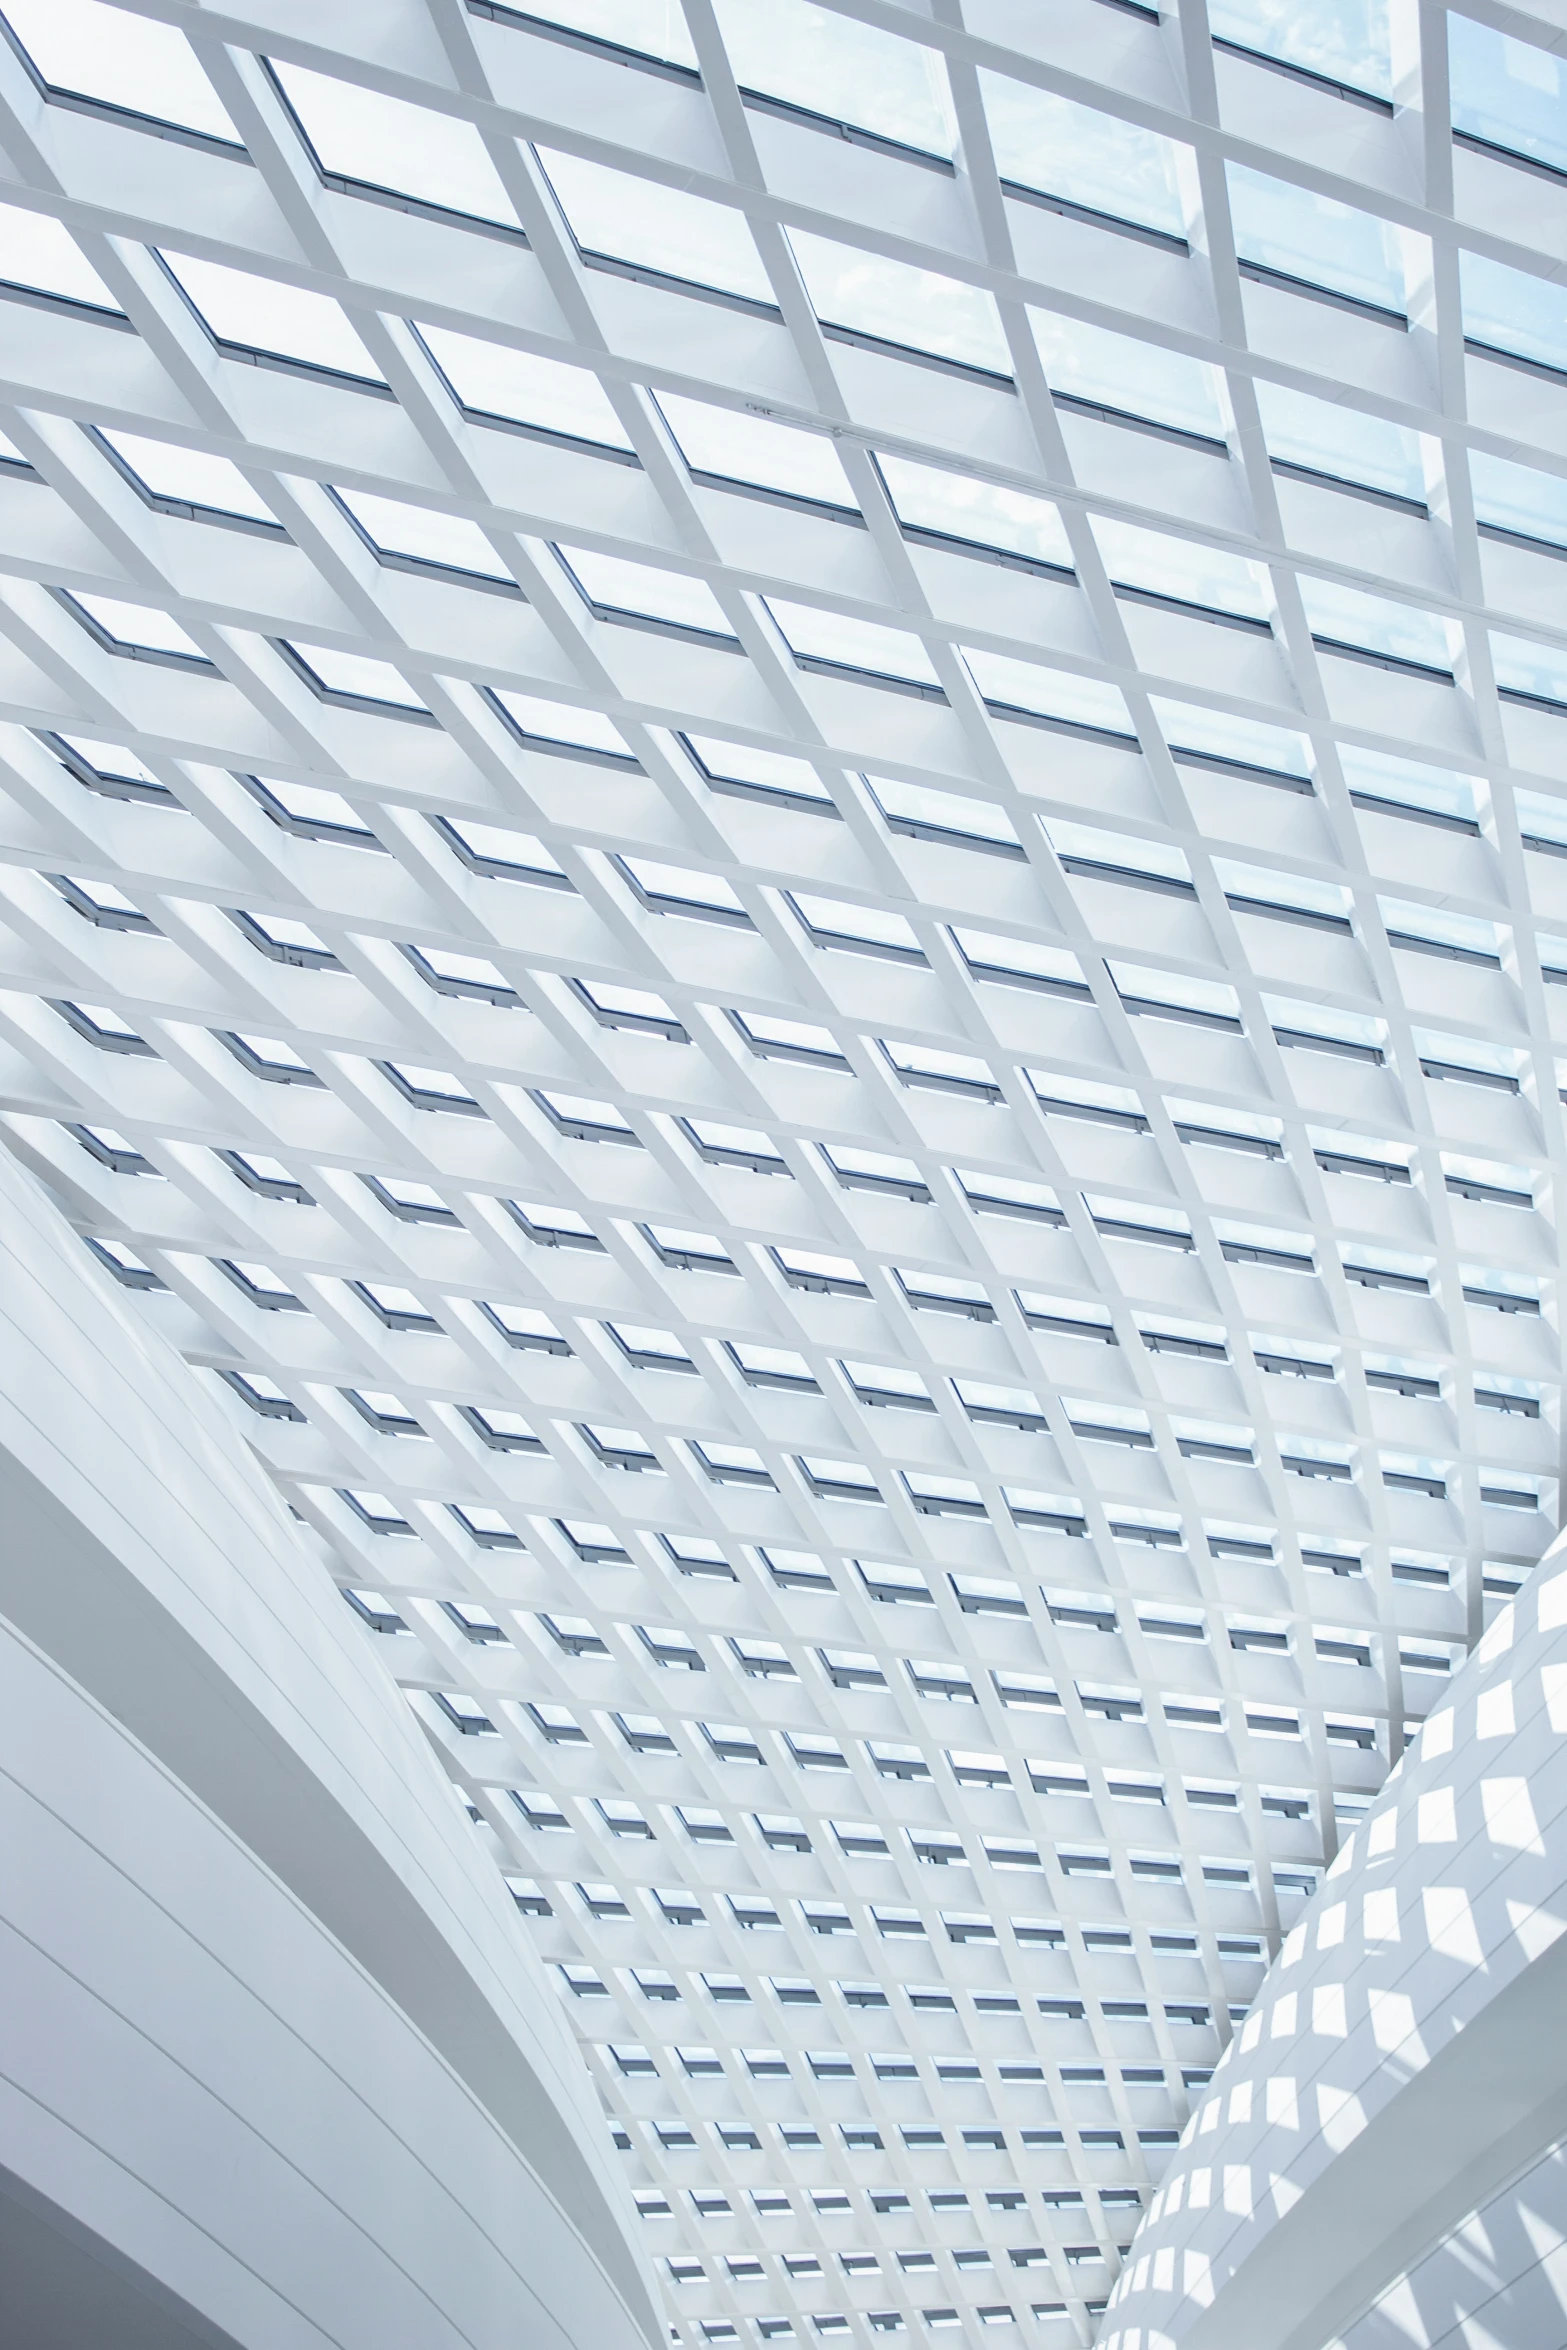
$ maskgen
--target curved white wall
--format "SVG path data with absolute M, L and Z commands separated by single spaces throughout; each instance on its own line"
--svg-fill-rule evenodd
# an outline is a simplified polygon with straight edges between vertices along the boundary
M 1562 2164 L 1548 2153 L 1567 2133 L 1567 1547 L 1560 1541 L 1480 1644 L 1288 1940 L 1198 2112 L 1137 2238 L 1100 2330 L 1102 2350 L 1459 2350 L 1542 2350 L 1567 2338 Z
M 0 2339 L 42 2350 L 236 2343 L 246 2350 L 645 2350 L 658 2332 L 587 2082 L 487 1857 L 473 1848 L 457 1797 L 274 1495 L 187 1368 L 136 1324 L 31 1179 L 0 1161 L 0 2182 L 0 2261 L 11 2281 Z
M 1567 2340 L 1567 2145 L 1559 2145 L 1472 2214 L 1378 2296 L 1375 2305 L 1343 2334 L 1344 2350 L 1543 2350 Z

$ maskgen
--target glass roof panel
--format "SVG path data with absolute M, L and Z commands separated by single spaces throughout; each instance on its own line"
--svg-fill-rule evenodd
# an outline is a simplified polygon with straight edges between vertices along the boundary
M 696 55 L 678 0 L 540 0 L 524 14 L 653 57 L 693 69 L 696 64 Z
M 523 733 L 547 741 L 555 741 L 609 752 L 623 758 L 631 756 L 623 733 L 598 710 L 565 704 L 504 687 L 495 696 Z
M 996 707 L 1057 718 L 1065 722 L 1132 737 L 1133 731 L 1125 697 L 1115 685 L 1061 668 L 1048 667 L 968 646 L 963 656 L 980 692 Z
M 1198 541 L 1159 534 L 1107 517 L 1097 518 L 1093 528 L 1112 581 L 1189 602 L 1262 619 L 1270 618 L 1273 597 L 1265 568 Z
M 1563 64 L 1547 47 L 1509 35 L 1464 15 L 1449 11 L 1447 21 L 1454 127 L 1496 146 L 1534 158 L 1558 169 L 1567 169 L 1567 111 L 1563 111 Z
M 653 271 L 662 276 L 768 304 L 774 301 L 773 289 L 742 211 L 650 179 L 640 178 L 572 154 L 540 148 L 540 159 L 580 249 Z
M 937 355 L 999 375 L 1010 373 L 1010 357 L 992 295 L 936 271 L 877 256 L 801 230 L 791 230 L 789 239 L 809 294 L 822 323 L 864 334 L 879 341 Z
M 104 4 L 104 0 L 7 0 L 3 19 L 47 86 L 236 144 L 239 136 L 183 32 L 175 25 L 145 17 L 132 8 Z
M 1426 471 L 1421 435 L 1390 420 L 1258 378 L 1255 390 L 1270 457 L 1314 471 L 1385 490 L 1395 495 L 1423 502 L 1426 495 Z
M 1478 519 L 1483 523 L 1558 545 L 1567 545 L 1567 478 L 1475 449 L 1469 455 L 1470 480 Z
M 270 67 L 323 172 L 406 195 L 446 210 L 516 227 L 516 214 L 493 161 L 473 124 L 288 62 L 273 60 Z
M 177 620 L 157 607 L 79 591 L 73 592 L 73 600 L 106 635 L 118 644 L 205 658 L 200 645 Z
M 417 506 L 367 493 L 338 490 L 336 495 L 374 547 L 380 551 L 510 582 L 512 575 L 477 522 L 439 508 Z
M 998 169 L 1005 180 L 1120 219 L 1135 221 L 1181 238 L 1186 232 L 1185 210 L 1178 181 L 1178 154 L 1171 142 L 1131 122 L 1082 106 L 1056 93 L 982 70 L 979 79 Z
M 1334 290 L 1402 314 L 1406 306 L 1404 270 L 1397 229 L 1377 216 L 1243 165 L 1228 162 L 1226 173 L 1237 252 L 1242 257 L 1290 277 Z
M 658 402 L 686 462 L 694 472 L 767 488 L 853 510 L 855 501 L 832 441 L 737 411 L 697 402 L 666 391 Z
M 1438 670 L 1450 670 L 1454 658 L 1448 623 L 1436 613 L 1373 595 L 1338 582 L 1301 575 L 1299 586 L 1308 621 L 1316 636 L 1431 666 Z
M 763 12 L 744 0 L 714 0 L 733 72 L 741 86 L 926 152 L 950 156 L 956 133 L 950 96 L 938 51 L 806 0 L 771 0 Z
M 316 680 L 328 691 L 415 710 L 425 708 L 422 697 L 394 665 L 382 659 L 306 642 L 293 645 L 292 650 Z
M 529 426 L 537 430 L 620 449 L 632 446 L 599 380 L 589 369 L 424 323 L 418 333 L 460 404 L 476 416 Z
M 586 549 L 560 549 L 561 559 L 588 601 L 609 611 L 639 615 L 728 636 L 734 634 L 722 608 L 706 581 Z
M 1182 352 L 1141 341 L 1084 320 L 1031 307 L 1029 315 L 1039 353 L 1053 391 L 1212 438 L 1224 438 L 1226 419 L 1221 377 L 1215 368 Z
M 1464 333 L 1474 342 L 1567 370 L 1567 293 L 1547 277 L 1512 268 L 1485 255 L 1466 250 L 1460 254 Z
M 101 437 L 147 489 L 158 496 L 268 522 L 276 517 L 232 459 L 128 433 L 104 429 Z
M 884 625 L 774 597 L 769 599 L 769 608 L 791 650 L 800 656 L 863 669 L 873 673 L 937 684 L 937 673 L 919 638 Z
M 1054 566 L 1072 569 L 1071 547 L 1057 506 L 1027 493 L 888 454 L 877 460 L 898 517 L 903 524 L 987 547 L 1003 548 Z
M 330 296 L 191 255 L 162 253 L 161 260 L 215 340 L 245 352 L 254 351 L 374 382 L 384 380 L 340 304 Z
M 1212 34 L 1246 49 L 1283 59 L 1320 75 L 1378 95 L 1389 95 L 1392 87 L 1388 0 L 1314 0 L 1310 9 L 1302 9 L 1289 0 L 1210 0 L 1209 19 Z
M 116 313 L 121 307 L 65 226 L 45 213 L 11 205 L 0 205 L 0 283 L 42 292 Z

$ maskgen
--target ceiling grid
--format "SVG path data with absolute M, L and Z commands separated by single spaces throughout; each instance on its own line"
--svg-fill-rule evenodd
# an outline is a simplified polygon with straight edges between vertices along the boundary
M 1266 0 L 930 0 L 404 0 L 372 10 L 0 0 L 0 1124 L 109 1269 L 226 1396 L 434 1741 L 558 1981 L 642 2209 L 674 2339 L 687 2345 L 1021 2330 L 1048 2345 L 1090 2341 L 1139 2213 L 1281 1934 L 1486 1618 L 1544 1548 L 1559 1508 L 1558 1180 L 1567 1004 L 1567 393 L 1567 116 L 1550 22 L 1515 8 Z

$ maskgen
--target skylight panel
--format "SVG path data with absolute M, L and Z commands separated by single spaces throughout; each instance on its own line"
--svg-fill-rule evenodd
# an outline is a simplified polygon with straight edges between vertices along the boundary
M 1416 941 L 1449 951 L 1467 961 L 1498 963 L 1507 940 L 1505 931 L 1497 923 L 1430 903 L 1417 903 L 1379 896 L 1378 908 L 1393 946 Z
M 197 642 L 177 620 L 159 608 L 83 592 L 73 592 L 70 599 L 86 617 L 93 631 L 115 649 L 152 651 L 208 667 L 212 664 Z
M 60 896 L 79 914 L 99 928 L 154 933 L 156 926 L 131 897 L 112 882 L 91 877 L 56 874 L 49 877 Z
M 766 489 L 855 512 L 859 511 L 835 448 L 827 437 L 666 392 L 658 394 L 658 402 L 683 457 L 693 473 Z
M 1230 1144 L 1244 1141 L 1258 1146 L 1258 1155 L 1276 1159 L 1285 1155 L 1282 1144 L 1283 1127 L 1279 1118 L 1224 1105 L 1189 1100 L 1166 1095 L 1165 1106 L 1183 1143 L 1208 1142 Z M 1244 874 L 1253 870 L 1241 867 L 1227 867 L 1231 873 Z M 1308 891 L 1330 885 L 1306 884 Z
M 696 67 L 696 54 L 679 7 L 671 0 L 539 0 L 526 14 L 631 51 L 691 69 Z
M 1514 801 L 1520 828 L 1526 843 L 1534 842 L 1567 851 L 1567 800 L 1540 794 L 1515 786 Z
M 139 756 L 120 745 L 75 733 L 44 734 L 39 738 L 55 751 L 76 780 L 109 796 L 177 807 L 181 804 Z
M 1192 885 L 1190 866 L 1184 854 L 1175 846 L 1130 835 L 1111 832 L 1059 817 L 1040 818 L 1041 829 L 1068 871 L 1106 874 L 1129 873 L 1175 883 L 1189 891 Z
M 1080 961 L 1070 952 L 1032 937 L 1010 937 L 955 925 L 951 934 L 971 975 L 976 979 L 1085 997 L 1090 993 Z
M 1316 640 L 1349 646 L 1440 673 L 1451 675 L 1454 657 L 1448 621 L 1440 615 L 1343 585 L 1301 574 L 1298 584 L 1308 623 Z
M 1477 520 L 1484 527 L 1506 531 L 1521 537 L 1558 546 L 1567 546 L 1567 479 L 1476 450 L 1469 453 L 1470 480 Z
M 516 1006 L 523 1000 L 497 965 L 487 957 L 474 956 L 429 944 L 405 949 L 417 970 L 438 992 L 449 996 L 488 1002 L 498 1006 Z
M 703 580 L 598 552 L 573 547 L 555 549 L 561 564 L 585 600 L 599 615 L 612 614 L 654 621 L 734 641 L 734 632 L 713 590 Z
M 235 910 L 233 920 L 255 946 L 272 960 L 302 968 L 343 969 L 340 959 L 310 925 L 293 917 L 271 914 L 265 916 L 243 910 Z
M 813 943 L 821 946 L 845 948 L 922 963 L 927 960 L 914 927 L 902 916 L 887 910 L 859 905 L 796 890 L 785 894 Z
M 338 697 L 355 704 L 366 702 L 427 714 L 427 706 L 418 692 L 393 664 L 368 656 L 311 644 L 301 645 L 285 642 L 283 647 L 323 698 Z
M 1471 777 L 1383 753 L 1343 744 L 1338 755 L 1354 803 L 1373 803 L 1428 814 L 1470 831 L 1478 828 L 1481 786 Z
M 863 670 L 869 674 L 939 687 L 939 679 L 928 652 L 918 638 L 902 630 L 777 598 L 769 598 L 766 605 L 795 659 L 840 670 Z
M 416 506 L 372 494 L 339 490 L 333 492 L 377 554 L 404 558 L 422 565 L 502 581 L 515 588 L 513 577 L 477 522 L 436 508 Z
M 757 796 L 837 815 L 837 803 L 813 766 L 799 757 L 693 733 L 680 736 L 712 789 L 747 797 Z
M 376 843 L 374 834 L 350 801 L 334 790 L 272 778 L 246 777 L 244 781 L 274 821 L 308 838 L 349 838 L 357 844 Z
M 1207 439 L 1224 440 L 1226 417 L 1219 372 L 1206 362 L 1064 315 L 1030 308 L 1029 317 L 1039 355 L 1053 392 L 1092 407 L 1100 405 Z
M 1293 0 L 1210 0 L 1208 18 L 1212 34 L 1237 46 L 1283 59 L 1304 69 L 1376 95 L 1390 96 L 1392 85 L 1388 0 L 1315 0 L 1308 10 L 1295 5 Z
M 539 148 L 539 157 L 578 247 L 585 254 L 653 272 L 656 276 L 774 307 L 773 289 L 741 210 L 553 149 Z
M 42 212 L 0 204 L 0 284 L 47 294 L 123 317 L 122 308 L 63 223 Z
M 1465 249 L 1459 254 L 1464 332 L 1468 343 L 1528 358 L 1559 371 L 1567 371 L 1567 304 L 1561 286 L 1552 278 L 1516 269 Z
M 627 452 L 632 446 L 599 379 L 587 366 L 573 365 L 431 325 L 422 325 L 416 330 L 456 400 L 469 416 Z
M 125 8 L 100 4 L 102 0 L 8 0 L 3 15 L 48 90 L 86 98 L 116 109 L 237 145 L 239 136 L 182 31 Z
M 1490 641 L 1493 667 L 1499 689 L 1567 707 L 1567 653 L 1563 649 L 1492 631 Z
M 892 455 L 882 455 L 876 459 L 899 521 L 906 528 L 987 548 L 1000 549 L 1070 572 L 1073 565 L 1071 547 L 1057 507 L 1050 500 Z
M 1238 911 L 1280 908 L 1310 916 L 1347 928 L 1353 905 L 1352 894 L 1345 886 L 1279 868 L 1259 867 L 1224 858 L 1214 858 L 1214 872 L 1232 907 Z
M 662 1036 L 669 1041 L 688 1042 L 689 1034 L 667 1000 L 650 990 L 615 986 L 603 981 L 590 982 L 578 979 L 568 982 L 578 999 L 586 1005 L 600 1026 Z M 690 876 L 682 874 L 681 879 L 689 883 Z
M 62 1001 L 56 1007 L 78 1033 L 103 1048 L 141 1055 L 150 1054 L 152 1050 L 131 1023 L 112 1008 L 96 1004 Z
M 1299 1046 L 1315 1041 L 1353 1048 L 1353 1056 L 1380 1063 L 1387 1041 L 1387 1023 L 1373 1015 L 1329 1006 L 1302 998 L 1263 996 L 1263 1009 L 1280 1043 Z
M 988 374 L 1010 379 L 1011 359 L 995 301 L 986 290 L 910 264 L 891 260 L 800 230 L 791 229 L 788 236 L 813 306 L 824 324 L 868 337 L 874 342 L 945 358 Z
M 644 905 L 659 912 L 696 914 L 749 926 L 751 918 L 733 887 L 719 875 L 701 872 L 625 853 L 616 859 Z
M 1453 128 L 1484 142 L 1567 171 L 1567 115 L 1563 108 L 1562 61 L 1544 47 L 1502 33 L 1467 16 L 1446 13 Z
M 1205 1024 L 1241 1028 L 1240 1001 L 1234 989 L 1225 984 L 1167 970 L 1109 960 L 1106 967 L 1124 1005 L 1132 1012 L 1168 1012 L 1194 1016 Z
M 1051 668 L 966 646 L 962 654 L 973 680 L 989 707 L 1002 716 L 1010 712 L 1056 720 L 1064 725 L 1136 740 L 1125 698 L 1117 686 L 1063 669 Z
M 319 1086 L 322 1082 L 310 1062 L 285 1040 L 236 1030 L 223 1035 L 222 1039 L 240 1062 L 252 1074 L 276 1082 L 291 1082 Z
M 493 699 L 523 739 L 544 747 L 588 752 L 623 764 L 639 764 L 618 728 L 598 710 L 555 702 L 502 687 L 495 690 Z
M 160 258 L 204 326 L 218 344 L 234 350 L 285 360 L 364 382 L 383 384 L 384 379 L 339 303 L 327 295 L 186 254 L 174 256 L 160 250 Z
M 1269 456 L 1278 462 L 1385 491 L 1424 504 L 1427 493 L 1422 437 L 1407 428 L 1336 401 L 1323 401 L 1303 392 L 1257 379 L 1254 386 Z
M 1025 853 L 1012 822 L 998 806 L 971 797 L 889 779 L 866 777 L 867 788 L 892 830 L 913 837 L 974 846 L 1020 857 Z
M 1174 237 L 1185 237 L 1185 213 L 1178 181 L 1177 149 L 1171 142 L 1139 126 L 995 72 L 981 71 L 979 79 L 997 167 L 1004 182 L 1066 200 L 1073 205 L 1144 225 Z
M 737 1012 L 730 1015 L 736 1029 L 750 1049 L 761 1058 L 788 1059 L 846 1070 L 850 1064 L 832 1031 L 810 1023 L 802 1023 L 753 1012 L 743 1015 Z
M 1310 746 L 1303 735 L 1215 709 L 1153 697 L 1152 709 L 1173 753 L 1179 757 L 1183 751 L 1197 756 L 1199 760 L 1256 769 L 1281 776 L 1298 777 L 1307 790 L 1311 788 Z
M 947 158 L 954 150 L 956 125 L 939 52 L 802 0 L 772 0 L 760 11 L 748 0 L 716 0 L 716 12 L 735 77 L 744 90 L 767 95 L 835 121 L 846 122 L 888 140 Z
M 98 434 L 143 489 L 156 497 L 276 525 L 274 514 L 237 465 L 225 457 L 128 433 L 98 427 Z
M 512 879 L 558 888 L 570 888 L 574 886 L 552 852 L 533 836 L 465 819 L 438 817 L 430 819 L 451 847 L 471 869 L 487 877 Z
M 968 1203 L 976 1214 L 1004 1215 L 1063 1227 L 1067 1220 L 1052 1189 L 1018 1179 L 958 1167 L 954 1171 Z M 984 1417 L 976 1400 L 980 1392 L 969 1383 L 958 1382 L 966 1404 L 976 1416 Z M 992 1399 L 1008 1391 L 984 1390 Z M 913 1082 L 932 1083 L 932 1077 L 916 1077 Z M 954 1060 L 960 1056 L 938 1056 Z
M 434 208 L 517 229 L 517 216 L 478 129 L 467 121 L 287 62 L 267 61 L 323 175 L 410 197 Z
M 419 1064 L 412 1064 L 387 1060 L 378 1064 L 410 1104 L 419 1108 L 451 1110 L 467 1114 L 479 1113 L 480 1105 L 462 1078 L 451 1071 Z
M 1264 621 L 1271 617 L 1272 594 L 1266 568 L 1194 539 L 1180 539 L 1103 516 L 1095 516 L 1091 525 L 1113 584 Z
M 1410 1031 L 1424 1072 L 1429 1078 L 1475 1073 L 1498 1080 L 1508 1090 L 1517 1093 L 1529 1062 L 1525 1049 L 1484 1038 L 1449 1034 L 1418 1028 Z
M 1398 234 L 1392 224 L 1295 184 L 1230 161 L 1226 173 L 1238 257 L 1268 271 L 1403 315 L 1406 307 L 1405 276 Z

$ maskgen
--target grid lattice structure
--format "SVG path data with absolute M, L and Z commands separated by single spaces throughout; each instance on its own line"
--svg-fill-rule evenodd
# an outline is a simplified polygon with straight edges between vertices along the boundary
M 6 1138 L 235 1411 L 417 1709 L 554 1969 L 639 2196 L 679 2342 L 1021 2329 L 1045 2342 L 1088 2339 L 1142 2202 L 1281 1930 L 1449 1671 L 1556 1522 L 1561 989 L 1567 982 L 1567 310 L 1567 129 L 1549 11 L 1143 0 L 561 0 L 209 7 L 3 0 L 0 248 L 0 1092 Z

